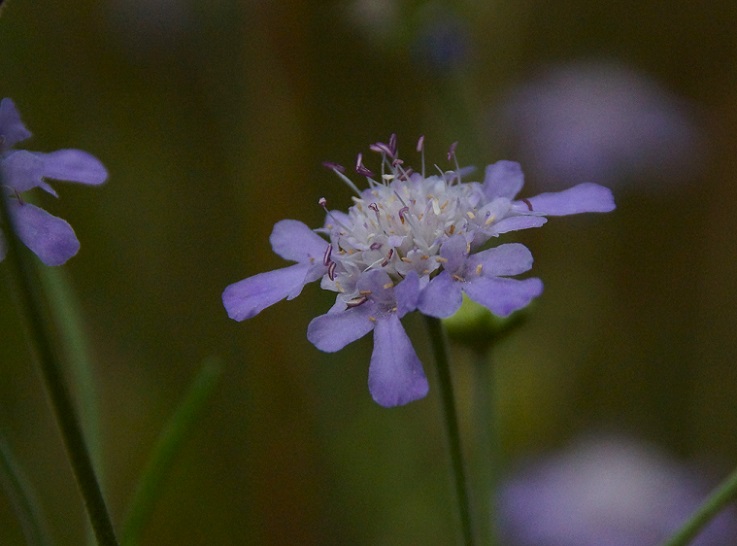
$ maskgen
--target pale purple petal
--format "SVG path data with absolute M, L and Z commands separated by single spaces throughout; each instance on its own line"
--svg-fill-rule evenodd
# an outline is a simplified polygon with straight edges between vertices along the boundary
M 42 180 L 44 162 L 33 153 L 26 151 L 12 151 L 8 155 L 2 159 L 1 166 L 5 184 L 17 192 L 24 192 L 36 187 L 41 186 L 54 195 L 57 196 L 55 192 Z
M 18 236 L 24 244 L 38 256 L 45 265 L 56 266 L 63 264 L 78 252 L 80 245 L 72 228 L 65 220 L 54 216 L 43 210 L 31 204 L 12 201 L 10 205 Z
M 521 202 L 515 202 L 514 208 L 521 213 L 541 214 L 551 216 L 559 216 L 589 212 L 609 212 L 615 209 L 614 199 L 611 190 L 598 184 L 588 183 L 583 183 L 560 192 L 544 193 Z
M 229 317 L 235 320 L 240 321 L 253 317 L 266 308 L 284 299 L 296 297 L 302 290 L 310 266 L 306 264 L 294 264 L 294 265 L 268 272 L 261 273 L 230 285 L 225 289 L 222 295 L 222 300 Z
M 489 309 L 496 315 L 503 317 L 507 316 L 513 312 L 528 305 L 532 299 L 542 294 L 542 282 L 536 278 L 521 280 L 502 278 L 491 278 L 477 277 L 472 281 L 464 284 L 465 293 L 473 300 Z
M 512 161 L 502 160 L 486 167 L 485 176 L 483 186 L 486 197 L 491 200 L 500 197 L 512 199 L 518 194 L 524 183 L 524 176 L 520 164 Z
M 287 219 L 276 223 L 270 237 L 270 242 L 275 253 L 285 259 L 300 262 L 322 262 L 325 251 L 328 246 L 328 242 L 319 236 L 305 224 L 299 221 Z
M 420 292 L 420 280 L 418 274 L 412 269 L 403 280 L 394 287 L 394 296 L 396 300 L 397 308 L 397 313 L 400 318 L 417 308 L 417 304 Z
M 49 178 L 92 185 L 102 184 L 108 177 L 107 170 L 97 158 L 87 152 L 76 149 L 63 149 L 48 153 L 34 153 L 44 162 L 43 176 Z
M 444 243 L 440 249 L 440 256 L 448 261 L 443 264 L 443 268 L 450 273 L 456 273 L 464 264 L 469 251 L 469 246 L 464 236 L 457 235 L 450 238 Z
M 374 332 L 374 347 L 370 363 L 368 383 L 369 389 L 374 400 L 380 405 L 386 407 L 392 407 L 406 404 L 426 396 L 429 390 L 429 386 L 420 361 L 398 317 L 393 313 L 377 320 Z
M 360 306 L 344 310 L 330 312 L 317 317 L 310 322 L 307 332 L 307 339 L 319 349 L 325 352 L 335 352 L 343 348 L 350 343 L 362 337 L 374 328 L 375 322 L 370 319 L 374 307 L 368 302 Z
M 12 100 L 8 98 L 5 98 L 0 101 L 0 134 L 4 139 L 0 144 L 0 151 L 9 149 L 17 143 L 30 137 L 31 133 L 26 128 L 22 122 L 19 113 Z
M 467 270 L 470 272 L 474 271 L 478 265 L 482 265 L 481 275 L 487 277 L 508 276 L 521 274 L 532 268 L 533 258 L 529 250 L 524 245 L 517 243 L 511 243 L 502 245 L 474 254 L 468 258 Z
M 548 221 L 544 216 L 511 216 L 491 225 L 491 226 L 486 232 L 490 235 L 499 235 L 505 233 L 524 229 L 541 227 L 543 225 Z
M 462 303 L 462 291 L 461 282 L 454 280 L 448 272 L 444 271 L 434 278 L 430 282 L 423 290 L 420 295 L 418 302 L 418 308 L 423 314 L 439 318 L 444 318 L 453 315 L 460 307 Z

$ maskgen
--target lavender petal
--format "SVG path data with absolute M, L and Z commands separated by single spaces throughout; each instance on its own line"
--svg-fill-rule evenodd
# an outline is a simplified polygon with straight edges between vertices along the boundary
M 392 407 L 406 404 L 426 396 L 429 390 L 429 385 L 420 361 L 398 317 L 393 313 L 377 320 L 374 332 L 374 347 L 370 363 L 368 383 L 372 397 L 380 405 L 386 407 Z
M 509 276 L 521 274 L 531 269 L 533 261 L 532 253 L 524 245 L 517 243 L 508 243 L 476 253 L 468 258 L 467 270 L 472 271 L 476 269 L 478 265 L 482 266 L 480 276 L 488 277 Z
M 521 202 L 515 202 L 513 207 L 517 212 L 524 213 L 530 211 L 534 214 L 539 214 L 551 216 L 559 216 L 589 212 L 609 212 L 615 209 L 614 199 L 611 190 L 601 185 L 590 183 L 583 183 L 563 191 L 544 193 Z
M 39 257 L 44 264 L 51 266 L 57 266 L 64 263 L 78 252 L 80 244 L 71 226 L 64 220 L 54 216 L 32 204 L 16 202 L 11 202 L 11 211 L 20 240 Z
M 438 318 L 444 318 L 453 315 L 460 307 L 462 303 L 462 283 L 453 279 L 447 271 L 443 271 L 430 282 L 423 290 L 420 295 L 418 302 L 418 308 L 423 314 Z
M 517 195 L 522 188 L 524 183 L 524 176 L 520 164 L 512 161 L 502 160 L 486 167 L 484 183 L 483 184 L 484 192 L 489 200 L 501 197 L 512 199 Z
M 310 261 L 322 261 L 328 243 L 305 224 L 299 221 L 287 219 L 277 222 L 274 226 L 270 239 L 274 252 L 285 259 L 302 263 Z
M 17 143 L 29 138 L 31 134 L 26 128 L 20 119 L 20 115 L 13 101 L 9 98 L 5 98 L 0 101 L 0 134 L 4 136 L 4 141 L 0 143 L 0 152 L 9 149 Z
M 326 352 L 335 352 L 340 350 L 350 343 L 361 338 L 374 328 L 374 322 L 370 318 L 373 308 L 369 302 L 360 306 L 345 310 L 332 311 L 326 314 L 319 316 L 312 320 L 308 326 L 307 335 L 308 340 L 320 350 Z
M 94 156 L 84 151 L 76 149 L 63 149 L 48 153 L 33 153 L 43 161 L 43 176 L 51 179 L 75 182 L 90 185 L 99 185 L 105 182 L 108 176 L 108 172 L 101 162 Z
M 466 283 L 464 287 L 466 294 L 473 300 L 486 307 L 496 315 L 502 317 L 506 317 L 515 311 L 528 305 L 530 301 L 541 294 L 543 286 L 541 280 L 537 278 L 533 278 L 521 280 L 504 278 L 489 278 L 479 277 L 470 282 Z
M 304 285 L 310 266 L 306 264 L 294 264 L 294 265 L 272 271 L 261 273 L 232 284 L 225 289 L 222 295 L 222 300 L 229 317 L 237 321 L 241 321 L 253 317 L 266 308 L 284 299 L 296 297 L 301 291 Z

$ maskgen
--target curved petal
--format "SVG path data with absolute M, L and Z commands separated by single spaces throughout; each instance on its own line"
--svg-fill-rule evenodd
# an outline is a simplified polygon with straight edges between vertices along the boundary
M 417 306 L 420 311 L 424 314 L 438 318 L 444 318 L 453 315 L 460 307 L 462 303 L 462 293 L 461 282 L 454 280 L 448 272 L 442 272 L 436 277 L 424 288 L 420 294 Z
M 10 152 L 2 161 L 1 166 L 4 178 L 4 183 L 20 193 L 41 186 L 52 194 L 56 196 L 55 192 L 46 184 L 42 181 L 43 171 L 43 161 L 31 152 L 21 150 Z
M 530 198 L 521 203 L 517 201 L 513 206 L 521 213 L 529 212 L 551 216 L 558 216 L 590 212 L 609 212 L 615 209 L 614 199 L 611 190 L 601 185 L 590 183 L 583 183 L 563 191 L 546 193 Z
M 43 176 L 49 178 L 92 185 L 102 184 L 108 178 L 108 172 L 101 162 L 95 157 L 87 152 L 76 149 L 62 149 L 48 153 L 35 153 L 43 162 Z
M 12 99 L 4 98 L 0 102 L 0 133 L 4 138 L 3 142 L 0 142 L 0 151 L 9 149 L 17 143 L 29 138 L 31 134 L 26 128 L 20 119 L 20 115 Z
M 520 280 L 504 278 L 490 278 L 478 277 L 472 281 L 464 284 L 464 290 L 471 299 L 484 306 L 498 316 L 503 317 L 507 316 L 513 312 L 528 305 L 532 299 L 542 294 L 542 282 L 537 278 Z
M 408 272 L 404 279 L 394 287 L 394 295 L 397 306 L 397 313 L 400 318 L 417 308 L 417 304 L 420 292 L 420 280 L 418 274 L 413 270 Z
M 483 186 L 486 197 L 491 200 L 500 197 L 512 199 L 517 195 L 523 186 L 524 182 L 523 172 L 519 163 L 505 160 L 502 160 L 486 167 Z
M 261 273 L 232 284 L 225 289 L 222 295 L 222 300 L 229 317 L 237 321 L 242 321 L 256 315 L 264 309 L 284 299 L 296 297 L 301 291 L 304 286 L 309 265 L 303 264 L 294 264 L 294 265 L 268 272 Z
M 531 269 L 533 261 L 532 253 L 523 245 L 519 243 L 509 243 L 488 249 L 475 254 L 469 257 L 468 262 L 468 270 L 475 270 L 478 265 L 482 265 L 481 276 L 487 277 L 508 276 L 521 274 Z
M 303 263 L 308 262 L 315 263 L 318 259 L 321 263 L 329 243 L 318 235 L 305 224 L 296 220 L 287 219 L 277 222 L 274 226 L 270 239 L 274 252 L 285 259 Z
M 524 229 L 540 227 L 546 223 L 547 219 L 542 216 L 526 216 L 513 216 L 505 218 L 494 224 L 487 230 L 484 231 L 492 236 L 496 236 L 505 233 Z
M 64 263 L 78 252 L 80 244 L 71 226 L 63 219 L 56 217 L 41 209 L 29 203 L 22 203 L 15 201 L 10 204 L 18 236 L 21 241 L 39 257 L 44 264 L 51 266 L 57 266 Z
M 398 317 L 394 313 L 377 320 L 374 332 L 374 347 L 370 363 L 368 384 L 371 395 L 378 404 L 385 407 L 392 407 L 406 404 L 426 396 L 429 390 L 429 385 L 421 363 Z
M 444 242 L 440 249 L 440 256 L 447 261 L 443 264 L 443 269 L 451 274 L 459 271 L 465 263 L 467 257 L 470 249 L 468 243 L 463 235 L 455 235 Z
M 326 352 L 336 352 L 352 342 L 362 337 L 374 328 L 375 321 L 370 318 L 373 307 L 369 302 L 358 307 L 337 311 L 332 311 L 326 314 L 319 316 L 312 320 L 308 326 L 307 335 L 308 340 L 320 350 Z

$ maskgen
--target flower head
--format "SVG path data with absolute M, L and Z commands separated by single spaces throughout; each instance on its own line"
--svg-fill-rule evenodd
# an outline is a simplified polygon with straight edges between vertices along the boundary
M 13 149 L 16 144 L 30 137 L 31 133 L 26 129 L 12 100 L 7 98 L 0 100 L 0 167 L 3 183 L 2 190 L 10 197 L 9 208 L 20 239 L 29 248 L 47 265 L 60 265 L 76 254 L 80 245 L 73 230 L 67 222 L 23 200 L 20 194 L 37 187 L 58 198 L 58 196 L 51 186 L 46 182 L 46 178 L 76 182 L 89 185 L 99 185 L 107 179 L 107 171 L 98 159 L 81 150 L 63 149 L 48 153 L 33 152 Z M 0 261 L 5 257 L 5 244 L 0 232 Z
M 224 289 L 223 302 L 230 317 L 239 320 L 251 317 L 275 302 L 297 296 L 305 284 L 321 278 L 321 288 L 337 293 L 336 303 L 327 313 L 314 319 L 308 327 L 307 338 L 319 349 L 332 353 L 373 330 L 374 348 L 369 371 L 369 388 L 374 399 L 383 406 L 401 405 L 425 396 L 429 388 L 422 366 L 399 319 L 415 309 L 433 317 L 451 316 L 461 304 L 463 292 L 501 317 L 523 307 L 543 291 L 540 279 L 512 279 L 532 267 L 532 254 L 521 244 L 507 244 L 485 249 L 486 242 L 502 233 L 544 225 L 545 216 L 608 211 L 615 207 L 610 190 L 593 184 L 583 184 L 562 192 L 514 201 L 524 182 L 519 164 L 504 161 L 487 167 L 484 183 L 462 181 L 471 170 L 458 168 L 426 177 L 422 137 L 416 149 L 423 154 L 423 170 L 417 173 L 400 159 L 394 134 L 387 143 L 375 143 L 369 148 L 382 156 L 379 175 L 366 168 L 360 153 L 355 166 L 356 172 L 367 179 L 368 188 L 362 191 L 346 176 L 344 167 L 333 163 L 325 164 L 355 191 L 354 204 L 345 212 L 328 209 L 326 199 L 318 201 L 327 213 L 323 227 L 313 230 L 295 220 L 285 220 L 276 224 L 271 241 L 276 253 L 297 263 L 289 267 L 247 278 Z M 455 145 L 451 147 L 448 160 L 454 160 Z

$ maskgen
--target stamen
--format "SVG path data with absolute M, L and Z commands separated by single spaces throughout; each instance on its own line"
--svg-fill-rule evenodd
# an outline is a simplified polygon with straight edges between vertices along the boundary
M 405 219 L 404 215 L 408 213 L 409 211 L 409 207 L 405 206 L 406 207 L 401 208 L 398 213 L 401 223 L 403 224 L 405 223 Z
M 373 242 L 370 246 L 370 250 L 377 250 L 381 249 L 382 245 L 382 244 L 377 242 Z
M 346 304 L 347 309 L 349 309 L 357 307 L 367 302 L 368 301 L 368 297 L 364 295 L 358 297 L 348 301 Z
M 422 175 L 424 179 L 425 176 L 425 165 L 424 142 L 424 135 L 423 135 L 421 136 L 420 136 L 417 143 L 416 150 L 421 153 Z
M 336 262 L 331 262 L 328 267 L 328 272 L 327 270 L 328 278 L 332 281 L 334 281 L 336 276 L 335 274 L 335 270 L 337 265 Z
M 357 173 L 368 178 L 372 178 L 376 175 L 374 173 L 363 165 L 362 158 L 362 153 L 358 153 L 355 169 Z
M 392 257 L 394 252 L 394 248 L 390 249 L 386 258 L 381 262 L 381 266 L 384 267 L 388 264 Z
M 390 136 L 389 141 L 389 146 L 392 151 L 392 155 L 396 157 L 397 151 L 397 137 L 396 133 L 392 133 Z
M 360 197 L 361 193 L 355 184 L 344 174 L 345 170 L 343 166 L 333 162 L 323 162 L 324 166 L 332 170 L 339 176 L 344 183 Z
M 455 158 L 455 153 L 458 143 L 458 141 L 452 143 L 450 147 L 448 152 L 447 157 L 449 161 Z
M 390 281 L 383 285 L 383 288 L 387 290 L 391 289 L 394 285 L 393 282 Z
M 480 275 L 482 271 L 483 267 L 483 264 L 478 264 L 475 269 L 475 271 L 476 275 Z
M 323 265 L 328 266 L 330 265 L 331 261 L 331 254 L 333 249 L 332 244 L 329 244 L 326 249 L 324 253 L 323 260 Z
M 524 198 L 520 200 L 525 203 L 530 211 L 533 211 L 533 207 L 531 203 L 527 198 Z
M 380 142 L 369 145 L 369 149 L 375 152 L 384 154 L 390 157 L 394 157 L 392 150 L 387 144 Z

